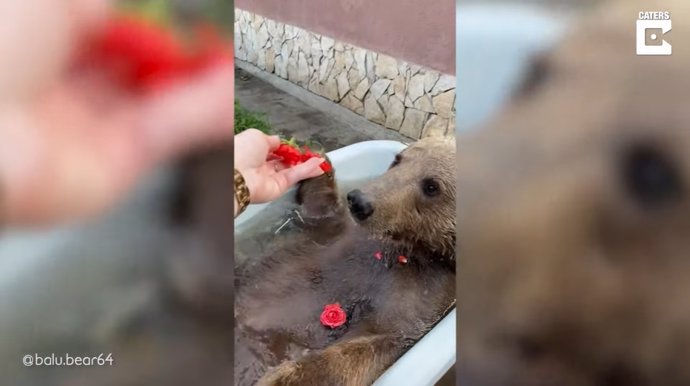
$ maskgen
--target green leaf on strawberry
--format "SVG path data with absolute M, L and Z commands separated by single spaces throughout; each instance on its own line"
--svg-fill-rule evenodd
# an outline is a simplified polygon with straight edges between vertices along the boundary
M 295 138 L 294 137 L 290 137 L 290 139 L 286 139 L 282 138 L 281 141 L 281 143 L 292 147 L 295 148 L 299 148 L 299 146 Z

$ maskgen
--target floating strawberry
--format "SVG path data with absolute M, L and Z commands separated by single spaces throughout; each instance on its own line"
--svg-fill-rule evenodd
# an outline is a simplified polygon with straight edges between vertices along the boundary
M 320 321 L 323 325 L 332 329 L 339 327 L 346 323 L 347 319 L 347 314 L 342 308 L 338 302 L 333 304 L 326 304 L 320 316 Z

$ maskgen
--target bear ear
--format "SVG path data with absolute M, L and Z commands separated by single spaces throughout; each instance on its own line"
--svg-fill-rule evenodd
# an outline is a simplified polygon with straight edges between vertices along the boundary
M 398 165 L 401 161 L 402 157 L 402 152 L 401 152 L 397 154 L 396 154 L 394 158 L 389 167 L 389 169 L 394 167 Z
M 532 57 L 524 74 L 521 83 L 515 90 L 512 96 L 513 99 L 528 97 L 537 91 L 550 77 L 552 69 L 548 55 L 541 53 Z

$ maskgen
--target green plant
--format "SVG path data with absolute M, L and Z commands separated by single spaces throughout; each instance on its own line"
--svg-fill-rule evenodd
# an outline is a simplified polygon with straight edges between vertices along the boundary
M 223 35 L 231 39 L 234 31 L 234 7 L 232 1 L 220 0 L 173 1 L 169 0 L 119 0 L 117 3 L 121 9 L 128 11 L 135 12 L 157 23 L 178 29 L 184 30 L 191 23 L 211 23 L 220 29 Z
M 153 22 L 170 27 L 174 15 L 174 11 L 169 1 L 165 0 L 122 0 L 117 3 L 122 10 L 136 13 Z
M 271 132 L 271 128 L 265 114 L 250 111 L 241 106 L 237 100 L 235 100 L 235 117 L 234 121 L 235 125 L 234 133 L 238 134 L 246 129 L 253 128 L 257 129 L 267 134 Z

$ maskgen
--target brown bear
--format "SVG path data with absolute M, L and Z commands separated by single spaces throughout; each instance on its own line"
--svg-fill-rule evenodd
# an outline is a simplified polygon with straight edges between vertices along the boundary
M 371 384 L 397 359 L 453 307 L 455 295 L 455 141 L 451 138 L 428 138 L 416 142 L 399 153 L 385 174 L 340 198 L 333 175 L 326 175 L 300 183 L 297 194 L 299 228 L 275 238 L 265 254 L 247 259 L 236 271 L 236 296 L 235 385 L 241 385 L 265 385 L 333 386 L 344 385 L 359 386 Z M 319 321 L 324 305 L 338 303 L 345 312 L 345 324 L 335 328 L 328 328 Z
M 690 30 L 675 22 L 673 32 L 665 37 L 674 45 L 672 56 L 637 56 L 635 50 L 635 25 L 640 11 L 668 11 L 675 21 L 690 14 L 690 3 L 682 0 L 658 2 L 620 2 L 608 5 L 585 19 L 561 45 L 541 59 L 524 91 L 495 121 L 458 142 L 459 187 L 464 193 L 458 204 L 458 289 L 462 311 L 459 315 L 458 374 L 460 384 L 471 386 L 528 386 L 532 385 L 601 386 L 690 385 L 690 151 Z

